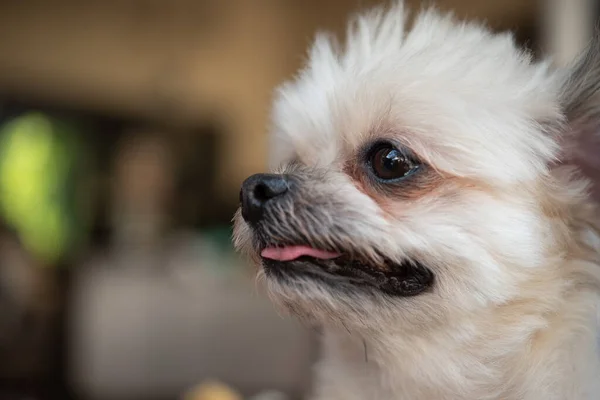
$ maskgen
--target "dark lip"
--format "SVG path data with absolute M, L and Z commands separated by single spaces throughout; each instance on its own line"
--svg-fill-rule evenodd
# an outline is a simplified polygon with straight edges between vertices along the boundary
M 399 297 L 412 297 L 428 291 L 434 285 L 434 274 L 425 266 L 418 262 L 411 260 L 407 260 L 399 264 L 386 261 L 384 267 L 375 267 L 343 255 L 337 258 L 328 260 L 320 260 L 309 257 L 301 257 L 295 260 L 285 262 L 262 258 L 264 270 L 268 277 L 287 284 L 294 284 L 308 279 L 319 282 L 333 290 L 339 290 L 355 292 L 359 290 Z

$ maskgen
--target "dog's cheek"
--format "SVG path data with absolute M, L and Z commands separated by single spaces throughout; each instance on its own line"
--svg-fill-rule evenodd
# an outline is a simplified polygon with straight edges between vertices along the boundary
M 473 273 L 481 283 L 482 292 L 491 300 L 495 302 L 502 302 L 517 294 L 521 283 L 526 281 L 531 274 L 539 267 L 538 262 L 544 259 L 541 255 L 544 248 L 544 230 L 540 220 L 540 216 L 535 209 L 524 203 L 509 203 L 485 196 L 474 197 L 462 207 L 462 213 L 456 208 L 456 215 L 462 215 L 460 225 L 465 234 L 467 243 L 456 243 L 454 250 L 463 252 L 470 260 Z
M 471 225 L 474 237 L 480 237 L 482 242 L 495 257 L 508 265 L 517 265 L 528 268 L 534 268 L 539 266 L 539 261 L 544 259 L 543 255 L 549 234 L 542 210 L 537 207 L 533 201 L 522 200 L 515 194 L 514 200 L 509 202 L 489 197 L 474 198 L 466 205 L 463 211 L 465 222 Z
M 536 260 L 544 259 L 539 255 L 545 250 L 545 239 L 547 235 L 541 214 L 530 201 L 504 201 L 487 192 L 474 190 L 455 194 L 450 198 L 438 198 L 404 207 L 395 225 L 399 246 L 410 249 L 411 253 L 419 255 L 420 261 L 429 265 L 436 275 L 436 290 L 448 301 L 459 303 L 467 307 L 472 307 L 505 301 L 518 293 L 520 283 L 525 281 L 536 270 Z
M 482 247 L 496 259 L 507 265 L 517 265 L 535 267 L 535 262 L 542 259 L 549 233 L 545 210 L 541 208 L 531 192 L 521 188 L 515 188 L 510 192 L 499 192 L 490 187 L 468 182 L 458 182 L 454 180 L 445 184 L 432 195 L 423 196 L 419 202 L 394 204 L 395 217 L 399 222 L 408 221 L 416 232 L 434 236 L 432 240 L 448 246 L 460 249 L 464 254 L 463 241 L 469 241 L 473 247 Z

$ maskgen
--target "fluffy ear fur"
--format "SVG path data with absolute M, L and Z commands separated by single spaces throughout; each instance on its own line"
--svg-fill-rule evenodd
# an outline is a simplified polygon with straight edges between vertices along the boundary
M 571 68 L 567 70 L 562 89 L 562 104 L 567 122 L 567 130 L 564 140 L 564 157 L 561 164 L 571 164 L 579 167 L 580 171 L 593 182 L 592 193 L 596 200 L 600 200 L 600 32 L 598 32 L 587 49 Z

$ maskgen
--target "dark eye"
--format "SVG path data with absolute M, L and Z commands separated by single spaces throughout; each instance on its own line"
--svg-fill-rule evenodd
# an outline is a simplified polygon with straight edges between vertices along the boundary
M 414 159 L 404 152 L 388 144 L 378 146 L 371 151 L 369 158 L 369 165 L 376 177 L 382 180 L 394 180 L 403 178 L 409 175 L 418 169 L 419 165 Z

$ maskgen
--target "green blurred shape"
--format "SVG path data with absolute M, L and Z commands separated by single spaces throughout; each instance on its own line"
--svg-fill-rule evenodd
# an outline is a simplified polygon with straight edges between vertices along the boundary
M 0 210 L 5 221 L 16 231 L 27 250 L 47 264 L 55 264 L 68 255 L 83 237 L 85 231 L 76 200 L 75 189 L 79 152 L 75 127 L 66 122 L 51 118 L 39 113 L 30 113 L 12 120 L 0 129 Z

